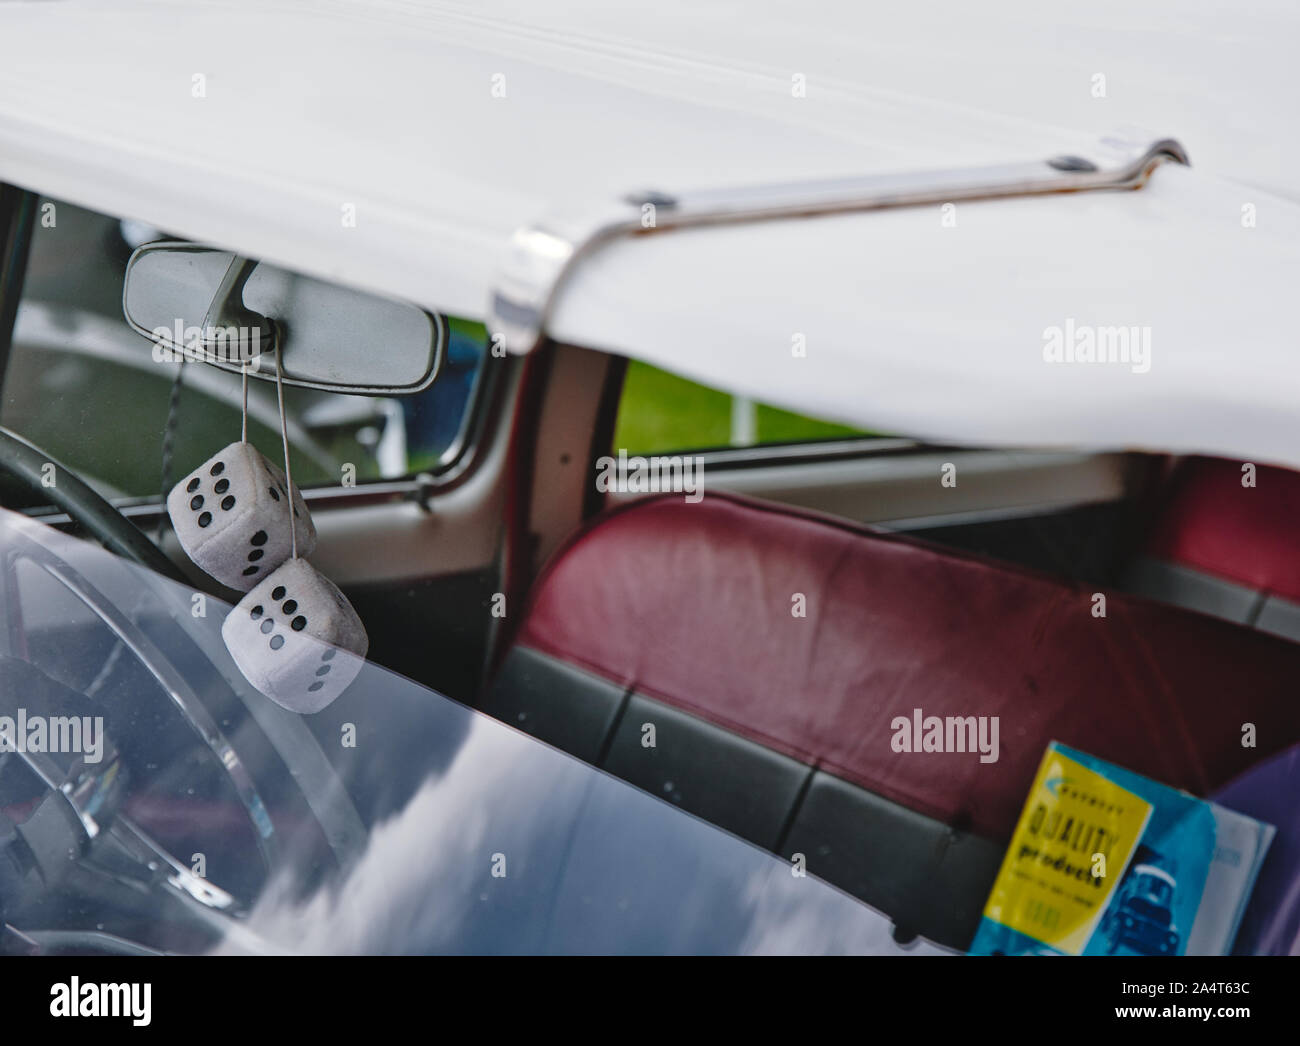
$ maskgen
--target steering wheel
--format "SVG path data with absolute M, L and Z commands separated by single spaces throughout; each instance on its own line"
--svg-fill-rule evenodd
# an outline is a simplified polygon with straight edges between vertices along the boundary
M 154 543 L 115 507 L 66 466 L 31 443 L 6 428 L 0 427 L 0 473 L 12 477 L 64 511 L 108 550 L 174 581 L 187 583 L 182 574 Z M 53 466 L 54 484 L 47 485 L 50 466 Z
M 365 849 L 368 831 L 336 770 L 303 720 L 261 698 L 241 679 L 216 667 L 227 658 L 218 628 L 181 625 L 191 620 L 188 588 L 144 577 L 126 564 L 93 580 L 75 564 L 70 552 L 80 541 L 22 517 L 0 523 L 0 591 L 4 591 L 18 561 L 29 562 L 54 579 L 104 626 L 151 677 L 162 697 L 179 713 L 212 756 L 248 820 L 258 852 L 270 873 L 285 868 L 284 825 L 301 825 L 306 817 L 317 823 L 322 844 L 344 869 Z M 102 888 L 133 905 L 151 899 L 175 907 L 178 919 L 228 935 L 238 930 L 230 918 L 242 909 L 242 901 L 198 875 L 149 836 L 129 815 L 119 810 L 77 863 L 83 865 L 104 850 L 113 858 L 104 866 L 112 871 Z M 59 476 L 60 505 L 80 520 L 82 510 L 97 512 L 95 525 L 121 539 L 135 528 L 82 482 L 70 483 Z M 99 794 L 99 778 L 109 779 L 111 766 L 78 782 L 66 781 L 44 752 L 0 753 L 0 761 L 19 757 L 48 789 L 78 799 L 83 791 Z M 0 696 L 38 693 L 40 666 L 18 657 L 0 657 Z M 0 447 L 22 449 L 22 458 L 4 460 L 3 471 L 29 479 L 47 459 L 29 444 L 0 429 Z M 153 623 L 145 625 L 131 604 L 148 607 Z M 116 944 L 93 941 L 82 932 L 80 942 L 93 949 Z M 281 818 L 275 818 L 262 795 L 273 796 Z M 136 531 L 135 546 L 140 540 L 160 559 L 162 554 Z M 257 768 L 244 760 L 249 751 L 258 756 Z M 146 601 L 126 597 L 132 593 L 148 594 Z M 145 555 L 126 555 L 139 564 Z

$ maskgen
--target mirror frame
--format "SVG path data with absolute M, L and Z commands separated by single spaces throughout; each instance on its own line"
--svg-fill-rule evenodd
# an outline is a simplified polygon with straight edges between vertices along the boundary
M 429 368 L 416 382 L 401 386 L 370 386 L 323 382 L 293 376 L 287 369 L 282 374 L 283 385 L 366 396 L 405 395 L 423 391 L 431 386 L 440 374 L 446 359 L 448 328 L 445 316 L 399 299 L 387 299 L 397 304 L 421 311 L 430 319 L 434 332 L 433 353 Z M 264 262 L 250 259 L 228 248 L 182 240 L 157 240 L 136 247 L 128 259 L 124 273 L 122 296 L 122 314 L 130 328 L 152 343 L 183 353 L 188 361 L 210 365 L 235 374 L 242 374 L 245 370 L 239 364 L 217 358 L 198 357 L 175 345 L 169 340 L 165 343 L 133 319 L 127 307 L 127 292 L 131 271 L 140 256 L 164 250 L 176 252 L 188 251 L 198 253 L 218 252 L 254 262 L 253 271 Z M 274 382 L 276 378 L 275 368 L 260 367 L 257 371 L 248 370 L 249 378 Z M 380 299 L 387 297 L 367 291 L 357 291 Z M 333 282 L 309 275 L 325 285 Z

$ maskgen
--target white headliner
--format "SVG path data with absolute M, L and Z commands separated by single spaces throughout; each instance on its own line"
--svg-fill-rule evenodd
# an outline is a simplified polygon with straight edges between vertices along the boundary
M 1194 169 L 1161 168 L 1142 192 L 961 205 L 956 229 L 942 229 L 934 208 L 673 234 L 608 247 L 565 288 L 551 328 L 563 340 L 628 353 L 785 406 L 908 435 L 965 442 L 1135 446 L 1204 451 L 1300 464 L 1292 419 L 1300 372 L 1291 301 L 1300 279 L 1300 143 L 1292 132 L 1300 88 L 1300 10 L 1291 2 L 1133 5 L 1129 2 L 870 5 L 852 2 L 537 2 L 419 3 L 412 0 L 68 0 L 0 3 L 0 178 L 61 198 L 458 315 L 482 317 L 495 269 L 514 229 L 554 209 L 647 187 L 669 190 L 1033 159 L 1082 150 L 1100 133 L 1129 123 L 1181 140 Z M 1066 321 L 1151 327 L 1152 371 L 1043 364 L 1042 329 Z M 1242 204 L 1259 206 L 1258 228 L 1242 229 Z M 791 358 L 793 334 L 807 336 L 808 358 Z M 792 97 L 793 74 L 806 76 L 807 97 Z M 206 75 L 206 97 L 192 97 L 193 74 Z M 356 228 L 342 225 L 343 204 L 356 205 Z M 1106 75 L 1106 98 L 1092 96 L 1095 73 Z M 505 98 L 492 97 L 494 75 L 504 74 Z

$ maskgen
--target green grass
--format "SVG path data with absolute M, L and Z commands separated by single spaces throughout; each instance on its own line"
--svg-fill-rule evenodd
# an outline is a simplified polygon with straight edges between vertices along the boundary
M 695 383 L 636 360 L 628 365 L 614 436 L 614 446 L 631 454 L 655 454 L 718 448 L 730 446 L 732 397 L 726 393 Z M 810 418 L 763 404 L 757 406 L 757 443 L 765 444 L 820 440 L 869 435 L 866 431 Z
M 839 424 L 821 421 L 770 406 L 759 404 L 757 411 L 758 443 L 776 443 L 812 440 L 823 440 L 872 435 L 872 433 Z

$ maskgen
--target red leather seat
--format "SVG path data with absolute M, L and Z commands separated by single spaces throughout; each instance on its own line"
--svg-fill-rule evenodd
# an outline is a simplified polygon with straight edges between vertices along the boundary
M 807 862 L 807 869 L 889 914 L 901 940 L 916 934 L 962 949 L 968 945 L 1043 750 L 1054 739 L 1201 796 L 1300 739 L 1300 644 L 1135 596 L 1107 592 L 1104 618 L 1094 592 L 1037 574 L 791 509 L 712 492 L 696 505 L 669 494 L 602 514 L 555 555 L 536 584 L 522 624 L 483 709 L 780 855 Z M 985 717 L 999 726 L 996 762 L 971 751 L 897 751 L 895 720 L 912 721 L 918 709 L 923 717 Z
M 1300 515 L 1300 472 L 1227 460 L 1192 457 L 1180 462 L 1166 486 L 1142 556 L 1132 567 L 1126 583 L 1132 590 L 1300 641 L 1300 533 L 1295 524 Z
M 1262 465 L 1253 468 L 1253 482 L 1247 487 L 1242 462 L 1207 458 L 1191 458 L 1180 463 L 1169 484 L 1166 498 L 1151 534 L 1147 552 L 1154 558 L 1195 568 L 1259 592 L 1272 593 L 1300 603 L 1300 472 Z
M 1105 617 L 1095 617 L 1093 593 L 1049 578 L 798 511 L 714 493 L 695 506 L 665 495 L 605 514 L 558 553 L 537 585 L 518 641 L 951 824 L 965 822 L 998 839 L 1009 835 L 1043 749 L 1053 738 L 1202 796 L 1267 755 L 1300 739 L 1300 649 L 1282 640 L 1130 596 L 1108 592 Z M 894 717 L 912 717 L 918 707 L 925 716 L 999 716 L 999 760 L 991 764 L 964 753 L 898 753 L 891 746 Z M 1257 747 L 1242 747 L 1244 723 L 1254 723 Z M 793 616 L 792 600 L 805 596 L 807 617 Z

